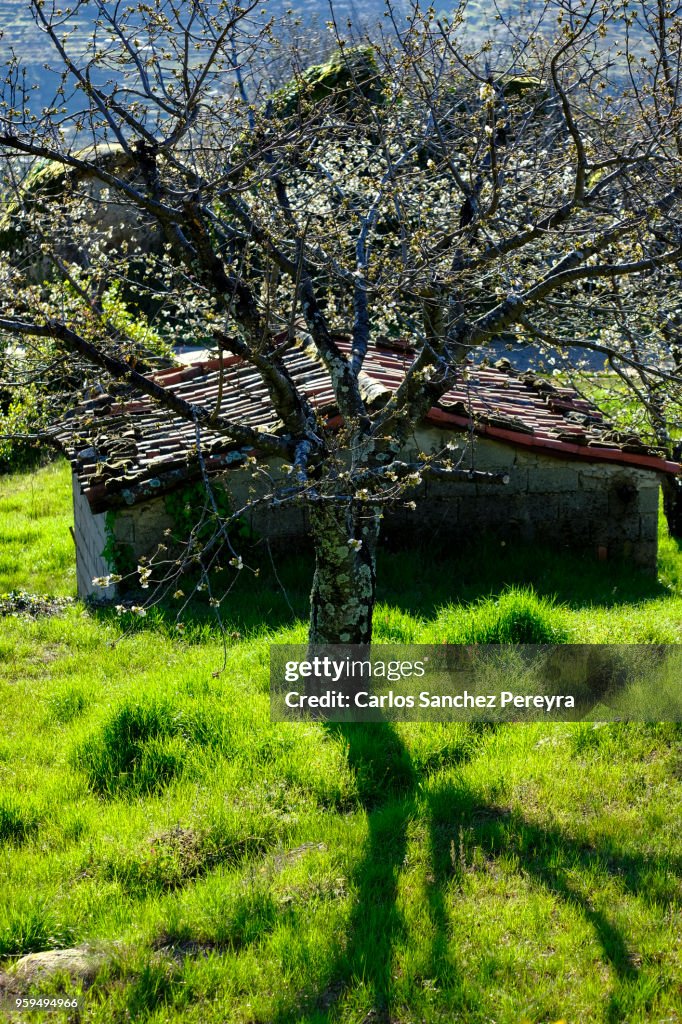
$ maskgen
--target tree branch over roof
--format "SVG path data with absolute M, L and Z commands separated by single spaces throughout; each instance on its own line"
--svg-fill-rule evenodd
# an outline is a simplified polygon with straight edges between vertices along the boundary
M 151 378 L 140 373 L 121 359 L 86 339 L 58 320 L 50 320 L 44 324 L 0 318 L 0 330 L 17 335 L 50 338 L 57 341 L 69 351 L 81 355 L 94 365 L 101 367 L 115 378 L 124 380 L 139 392 L 151 398 L 160 405 L 184 419 L 226 436 L 239 445 L 250 445 L 272 455 L 291 458 L 292 448 L 290 443 L 274 434 L 254 429 L 232 421 L 204 407 L 194 405 L 178 397 L 170 390 L 159 385 Z

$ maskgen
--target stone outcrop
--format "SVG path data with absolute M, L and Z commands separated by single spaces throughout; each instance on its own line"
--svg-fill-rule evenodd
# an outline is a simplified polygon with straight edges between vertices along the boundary
M 85 986 L 91 983 L 100 967 L 107 960 L 107 954 L 102 950 L 98 950 L 85 946 L 49 950 L 27 954 L 16 961 L 11 970 L 2 976 L 3 987 L 8 990 L 21 988 L 24 993 L 28 986 L 38 984 L 57 974 L 67 973 L 75 981 Z
M 269 103 L 273 114 L 278 117 L 288 117 L 297 112 L 302 105 L 316 107 L 328 101 L 337 109 L 341 108 L 346 112 L 351 112 L 363 99 L 374 105 L 380 105 L 384 99 L 384 84 L 371 46 L 358 46 L 337 51 L 325 62 L 310 66 L 291 82 L 276 92 Z
M 68 167 L 57 161 L 49 161 L 37 167 L 26 179 L 20 193 L 6 200 L 5 210 L 0 220 L 0 250 L 9 255 L 13 262 L 21 264 L 30 280 L 40 283 L 54 275 L 54 266 L 42 252 L 34 229 L 44 220 L 46 234 L 57 241 L 56 252 L 62 257 L 77 263 L 82 261 L 76 234 L 68 231 L 68 219 L 61 221 L 69 202 L 78 203 L 78 224 L 86 227 L 101 238 L 106 249 L 121 252 L 127 250 L 141 254 L 160 250 L 162 238 L 159 228 L 121 192 L 117 192 L 99 179 L 96 171 L 101 168 L 112 175 L 134 182 L 136 176 L 135 159 L 119 146 L 99 144 L 72 154 L 86 166 L 80 168 Z
M 51 950 L 26 955 L 17 962 L 14 971 L 16 977 L 27 983 L 33 983 L 58 972 L 65 972 L 83 981 L 91 980 L 94 976 L 103 959 L 102 954 L 97 954 L 86 947 Z

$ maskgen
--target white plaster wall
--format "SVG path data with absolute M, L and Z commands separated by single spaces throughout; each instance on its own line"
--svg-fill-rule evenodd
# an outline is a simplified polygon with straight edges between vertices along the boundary
M 76 545 L 77 592 L 81 599 L 93 595 L 101 599 L 110 599 L 116 596 L 116 586 L 105 588 L 92 586 L 92 578 L 106 576 L 111 570 L 102 554 L 106 543 L 105 520 L 105 513 L 93 515 L 87 500 L 81 492 L 76 474 L 72 475 L 72 483 L 74 518 L 74 530 Z

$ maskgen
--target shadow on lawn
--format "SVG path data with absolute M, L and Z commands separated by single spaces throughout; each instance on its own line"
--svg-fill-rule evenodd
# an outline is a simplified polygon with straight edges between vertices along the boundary
M 599 562 L 593 558 L 527 543 L 501 544 L 489 535 L 463 547 L 429 545 L 423 548 L 414 545 L 397 555 L 381 551 L 378 561 L 379 600 L 429 619 L 433 618 L 440 607 L 449 603 L 467 604 L 499 593 L 509 586 L 531 587 L 539 597 L 554 598 L 556 602 L 575 609 L 587 606 L 611 608 L 625 603 L 644 602 L 670 596 L 670 591 L 655 578 L 648 576 L 625 561 Z
M 220 621 L 229 640 L 262 632 L 264 622 L 270 631 L 289 626 L 298 620 L 307 620 L 309 613 L 309 597 L 313 574 L 312 560 L 300 553 L 279 559 L 270 559 L 263 549 L 245 558 L 246 569 L 234 576 L 227 596 L 221 597 L 226 585 L 223 578 L 212 577 L 213 592 L 222 598 L 218 614 L 211 605 L 208 592 L 196 593 L 185 608 L 185 595 L 190 595 L 199 581 L 196 575 L 188 575 L 157 591 L 130 588 L 118 599 L 127 606 L 151 602 L 144 617 L 129 613 L 119 616 L 113 602 L 91 604 L 91 613 L 104 622 L 116 621 L 130 634 L 145 631 L 160 631 L 177 638 L 180 634 L 175 627 L 179 617 L 183 625 L 182 638 L 186 643 L 201 643 L 220 636 Z M 178 590 L 185 591 L 181 599 L 174 599 L 172 595 Z M 251 570 L 259 570 L 256 577 Z
M 429 621 L 447 603 L 467 604 L 502 593 L 509 586 L 531 587 L 539 597 L 551 598 L 570 607 L 614 607 L 624 603 L 643 602 L 671 595 L 669 589 L 625 563 L 604 563 L 533 545 L 519 543 L 502 547 L 491 538 L 482 538 L 468 548 L 428 548 L 412 545 L 406 550 L 381 548 L 378 555 L 378 601 Z M 314 560 L 304 549 L 294 556 L 280 554 L 269 558 L 263 549 L 253 550 L 252 567 L 260 570 L 257 579 L 248 572 L 240 573 L 229 593 L 221 603 L 220 614 L 227 637 L 258 632 L 265 621 L 273 631 L 308 618 Z M 203 642 L 220 631 L 207 594 L 196 595 L 182 615 L 184 642 Z M 158 629 L 176 637 L 175 621 L 182 602 L 174 601 L 170 595 L 175 583 L 167 596 L 143 618 L 130 614 L 122 622 L 129 632 Z M 93 614 L 107 621 L 118 616 L 111 605 L 93 606 Z M 147 591 L 128 594 L 128 603 L 143 603 L 150 597 Z M 185 593 L 192 593 L 192 580 L 182 583 Z
M 445 785 L 430 796 L 428 809 L 430 877 L 427 900 L 432 929 L 430 964 L 425 976 L 436 990 L 444 988 L 459 1001 L 439 1008 L 456 1014 L 452 1020 L 479 1021 L 485 1011 L 474 979 L 461 977 L 449 932 L 449 915 L 458 913 L 446 896 L 454 880 L 463 881 L 466 865 L 458 862 L 463 828 L 471 845 L 481 848 L 492 864 L 500 855 L 515 855 L 535 886 L 551 893 L 575 909 L 591 927 L 613 975 L 612 992 L 601 1013 L 604 1024 L 617 1024 L 646 1007 L 654 998 L 659 985 L 629 949 L 625 935 L 603 910 L 596 908 L 574 879 L 581 870 L 618 878 L 628 892 L 648 902 L 661 902 L 661 894 L 648 891 L 648 883 L 657 861 L 622 853 L 603 843 L 598 849 L 577 844 L 558 828 L 543 827 L 493 804 L 480 804 L 472 790 Z M 368 822 L 368 837 L 354 877 L 358 900 L 336 960 L 330 964 L 324 989 L 306 999 L 306 1011 L 294 1004 L 268 1020 L 268 1024 L 286 1024 L 308 1020 L 320 1024 L 334 1020 L 339 1003 L 361 984 L 371 1000 L 371 1010 L 362 1019 L 362 1024 L 392 1024 L 402 1020 L 400 1005 L 395 1005 L 394 954 L 405 928 L 397 903 L 399 878 L 407 853 L 409 823 L 424 812 L 423 797 L 419 790 L 419 779 L 405 747 L 390 725 L 340 725 L 328 727 L 347 742 L 349 762 L 355 773 Z M 462 750 L 462 760 L 469 760 L 476 747 Z

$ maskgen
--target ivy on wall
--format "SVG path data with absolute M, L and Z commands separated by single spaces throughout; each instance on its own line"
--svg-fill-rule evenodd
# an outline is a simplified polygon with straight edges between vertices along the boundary
M 111 570 L 124 578 L 134 571 L 137 564 L 137 560 L 131 545 L 118 540 L 115 534 L 116 511 L 108 511 L 105 517 L 105 545 L 101 553 L 104 560 Z
M 213 537 L 216 527 L 213 505 L 209 502 L 202 482 L 194 482 L 175 490 L 164 497 L 165 512 L 171 521 L 169 544 L 180 548 L 186 544 L 192 535 L 199 549 Z M 112 572 L 129 581 L 136 576 L 138 564 L 147 552 L 136 552 L 132 544 L 118 539 L 116 535 L 116 511 L 108 511 L 105 517 L 105 532 L 106 542 L 101 554 Z M 211 485 L 216 507 L 221 518 L 228 519 L 233 513 L 233 501 L 226 488 L 215 480 Z M 257 537 L 245 518 L 241 517 L 230 525 L 230 534 L 236 540 L 251 542 Z M 208 506 L 209 512 L 202 523 L 201 511 Z

